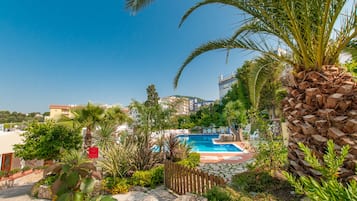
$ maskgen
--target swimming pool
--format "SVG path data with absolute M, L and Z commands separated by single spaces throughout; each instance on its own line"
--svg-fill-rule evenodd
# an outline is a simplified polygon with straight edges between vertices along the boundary
M 233 144 L 215 144 L 213 140 L 219 138 L 219 134 L 192 134 L 188 135 L 180 135 L 176 136 L 181 140 L 179 141 L 186 141 L 193 146 L 193 147 L 192 151 L 200 153 L 225 153 L 230 152 L 232 153 L 243 152 L 241 149 Z

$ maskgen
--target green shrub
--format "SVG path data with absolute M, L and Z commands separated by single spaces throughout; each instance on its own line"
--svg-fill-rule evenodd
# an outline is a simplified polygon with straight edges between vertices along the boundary
M 151 186 L 153 187 L 163 183 L 164 179 L 164 165 L 160 165 L 156 167 L 152 169 L 151 168 L 152 174 L 152 184 Z
M 280 181 L 275 178 L 274 178 L 267 172 L 262 172 L 248 171 L 235 175 L 232 179 L 232 187 L 235 189 L 239 191 L 252 192 L 263 192 L 267 190 L 267 189 L 275 186 L 276 187 L 279 185 Z
M 43 170 L 49 167 L 47 166 L 39 166 L 35 167 L 32 169 L 37 170 Z
M 50 175 L 46 177 L 39 182 L 44 185 L 50 186 L 55 182 L 58 177 L 58 175 Z
M 216 186 L 207 191 L 207 193 L 203 195 L 210 201 L 233 201 L 244 200 L 248 200 L 246 199 L 241 199 L 241 196 L 236 192 L 232 189 L 228 187 L 220 187 Z M 250 198 L 249 200 L 251 200 Z
M 103 184 L 102 182 L 105 191 L 110 193 L 113 194 L 117 194 L 124 193 L 128 192 L 131 186 L 128 180 L 124 178 L 119 178 L 107 177 L 103 180 Z
M 125 179 L 121 179 L 121 181 L 119 182 L 112 188 L 111 193 L 113 194 L 117 194 L 124 193 L 128 192 L 130 187 L 131 187 Z
M 134 186 L 135 185 L 149 187 L 151 185 L 151 181 L 152 175 L 151 171 L 137 171 L 133 174 L 132 178 Z
M 30 169 L 32 168 L 28 166 L 24 166 L 22 169 L 22 171 L 32 170 Z
M 6 171 L 0 171 L 0 177 L 4 177 L 8 174 L 7 173 Z
M 288 153 L 287 148 L 283 143 L 283 139 L 280 137 L 274 137 L 270 132 L 270 136 L 267 136 L 267 138 L 259 143 L 257 149 L 257 153 L 254 158 L 255 158 L 255 162 L 251 165 L 247 167 L 250 169 L 257 170 L 275 170 L 280 169 L 286 165 L 287 163 L 287 155 Z
M 337 156 L 332 140 L 327 141 L 327 153 L 323 157 L 324 164 L 320 164 L 319 160 L 313 155 L 311 150 L 301 143 L 299 143 L 299 148 L 303 151 L 305 155 L 305 159 L 314 169 L 322 174 L 322 178 L 318 181 L 313 178 L 309 176 L 302 176 L 299 178 L 295 178 L 293 175 L 286 172 L 282 173 L 288 178 L 286 179 L 294 186 L 297 193 L 306 195 L 309 199 L 314 201 L 323 200 L 337 201 L 340 200 L 357 200 L 357 183 L 355 180 L 351 180 L 348 184 L 344 184 L 338 181 L 339 168 L 342 166 L 345 159 L 348 153 L 349 147 L 348 145 L 341 148 L 340 156 Z
M 136 185 L 145 187 L 149 187 L 153 188 L 159 184 L 163 183 L 164 177 L 164 166 L 160 165 L 161 166 L 158 166 L 149 170 L 143 171 L 137 171 L 133 174 L 132 179 L 132 181 L 133 185 Z
M 16 168 L 14 169 L 13 169 L 9 171 L 9 175 L 11 175 L 15 174 L 22 171 L 20 170 L 22 169 Z
M 200 161 L 200 154 L 198 153 L 190 153 L 187 158 L 184 159 L 178 162 L 177 163 L 184 166 L 191 168 L 196 167 L 199 165 Z

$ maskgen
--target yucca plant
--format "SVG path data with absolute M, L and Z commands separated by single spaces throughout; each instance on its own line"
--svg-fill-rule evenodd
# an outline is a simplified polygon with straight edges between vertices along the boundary
M 175 161 L 179 159 L 178 154 L 179 156 L 180 148 L 180 141 L 174 134 L 170 134 L 166 139 L 166 143 L 165 143 L 167 147 L 167 157 L 166 157 L 168 160 Z
M 133 153 L 136 148 L 135 145 L 129 146 L 124 146 L 121 144 L 114 144 L 102 151 L 103 158 L 98 161 L 98 165 L 102 168 L 103 172 L 106 176 L 117 177 L 123 178 L 124 177 L 128 176 L 129 172 L 134 169 L 134 153 Z
M 341 146 L 345 144 L 353 144 L 354 137 L 350 134 L 356 133 L 357 99 L 357 86 L 351 75 L 345 72 L 339 64 L 338 59 L 340 54 L 357 35 L 357 17 L 356 12 L 357 2 L 345 0 L 279 0 L 275 1 L 263 0 L 248 1 L 244 0 L 202 0 L 191 8 L 183 15 L 180 25 L 197 9 L 207 5 L 218 4 L 231 6 L 247 15 L 243 23 L 230 38 L 211 41 L 200 46 L 190 54 L 179 69 L 174 80 L 175 88 L 183 71 L 192 60 L 206 52 L 223 48 L 228 50 L 237 48 L 255 51 L 274 58 L 282 63 L 293 67 L 290 82 L 288 89 L 289 94 L 284 104 L 284 114 L 287 120 L 290 133 L 289 144 L 289 157 L 291 170 L 296 172 L 300 171 L 313 174 L 305 164 L 297 147 L 297 142 L 303 142 L 318 152 L 321 157 L 328 139 L 336 139 L 336 143 Z M 353 161 L 357 159 L 356 153 L 348 158 L 343 167 L 346 173 L 341 177 L 346 178 L 354 174 L 355 165 Z M 127 5 L 135 11 L 153 1 L 147 0 L 135 1 L 127 0 Z
M 117 127 L 117 125 L 110 121 L 106 121 L 104 120 L 100 122 L 99 123 L 99 128 L 93 137 L 94 137 L 95 141 L 95 143 L 101 150 L 110 148 L 115 142 L 115 135 Z

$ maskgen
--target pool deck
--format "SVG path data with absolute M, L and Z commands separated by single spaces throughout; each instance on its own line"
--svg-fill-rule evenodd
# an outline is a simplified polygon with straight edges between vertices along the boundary
M 202 163 L 242 163 L 249 160 L 254 156 L 254 152 L 250 148 L 249 143 L 245 142 L 217 142 L 216 140 L 216 143 L 223 144 L 234 144 L 243 149 L 244 151 L 245 152 L 233 153 L 200 153 L 201 156 L 200 161 Z

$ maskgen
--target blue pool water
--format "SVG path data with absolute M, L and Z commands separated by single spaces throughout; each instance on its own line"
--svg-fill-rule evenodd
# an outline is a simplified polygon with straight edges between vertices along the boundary
M 177 137 L 182 141 L 187 141 L 188 143 L 189 144 L 193 146 L 193 150 L 192 151 L 201 153 L 206 152 L 210 152 L 214 153 L 221 152 L 241 152 L 243 151 L 236 146 L 232 144 L 214 144 L 212 139 L 219 138 L 218 134 L 191 134 L 189 135 L 178 135 Z

